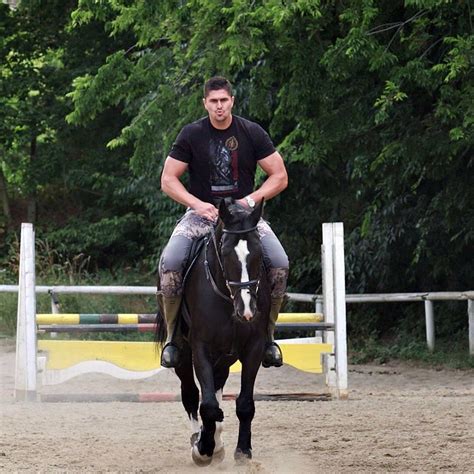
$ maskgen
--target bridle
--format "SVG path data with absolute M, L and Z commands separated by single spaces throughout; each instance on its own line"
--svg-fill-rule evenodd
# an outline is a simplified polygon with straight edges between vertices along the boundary
M 261 275 L 259 274 L 258 278 L 242 282 L 228 280 L 225 275 L 226 275 L 225 269 L 220 255 L 219 248 L 216 238 L 215 231 L 216 230 L 212 229 L 211 236 L 214 246 L 216 256 L 224 278 L 226 286 L 229 292 L 229 296 L 223 293 L 218 287 L 210 270 L 207 255 L 207 251 L 209 242 L 209 238 L 206 242 L 205 247 L 205 260 L 204 262 L 207 278 L 210 282 L 215 292 L 224 299 L 232 303 L 234 302 L 237 292 L 247 288 L 256 295 L 260 284 Z M 232 234 L 236 235 L 249 233 L 257 230 L 257 225 L 247 229 L 234 230 L 223 228 L 222 231 L 223 234 Z M 238 290 L 233 293 L 232 289 Z M 252 287 L 255 287 L 254 291 Z

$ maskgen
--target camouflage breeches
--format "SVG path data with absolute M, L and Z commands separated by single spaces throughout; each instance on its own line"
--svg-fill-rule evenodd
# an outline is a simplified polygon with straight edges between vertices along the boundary
M 209 233 L 213 227 L 212 222 L 200 216 L 192 210 L 188 210 L 178 222 L 161 256 L 159 264 L 159 274 L 161 290 L 165 298 L 182 294 L 182 283 L 184 270 L 193 242 L 199 238 Z M 289 268 L 289 263 L 287 255 L 278 239 L 266 221 L 261 218 L 257 226 L 262 245 L 264 260 L 271 289 L 271 297 L 283 297 L 286 291 Z

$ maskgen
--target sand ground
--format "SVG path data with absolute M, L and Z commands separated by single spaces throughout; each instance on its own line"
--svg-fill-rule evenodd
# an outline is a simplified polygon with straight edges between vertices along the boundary
M 187 417 L 179 402 L 159 403 L 15 403 L 13 399 L 14 377 L 14 345 L 3 342 L 0 346 L 0 471 L 5 472 L 156 472 L 183 473 L 203 471 L 226 473 L 297 473 L 414 471 L 437 472 L 474 472 L 474 371 L 438 370 L 395 364 L 380 366 L 351 366 L 349 374 L 350 395 L 347 401 L 285 401 L 256 402 L 256 414 L 253 425 L 253 461 L 238 467 L 233 459 L 238 427 L 234 402 L 224 401 L 226 459 L 220 464 L 213 464 L 207 468 L 197 468 L 191 460 Z M 55 387 L 48 387 L 48 393 L 131 393 L 156 391 L 179 392 L 178 380 L 172 371 L 165 371 L 145 381 L 122 381 L 98 374 L 85 375 Z M 303 373 L 285 366 L 279 369 L 261 369 L 257 381 L 257 392 L 324 392 L 323 377 Z M 239 375 L 230 375 L 226 392 L 237 392 L 239 388 Z

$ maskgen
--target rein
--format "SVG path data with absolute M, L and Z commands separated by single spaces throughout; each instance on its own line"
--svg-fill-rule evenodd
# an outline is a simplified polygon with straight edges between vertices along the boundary
M 207 279 L 211 282 L 212 287 L 215 293 L 216 293 L 225 300 L 231 303 L 233 302 L 233 298 L 230 297 L 221 292 L 217 285 L 213 276 L 210 270 L 208 258 L 207 253 L 208 249 L 209 239 L 206 238 L 205 247 L 204 252 L 205 250 L 205 258 L 204 263 L 206 275 Z M 213 239 L 216 251 L 217 258 L 223 273 L 223 268 L 222 263 L 220 259 L 215 240 L 215 235 L 213 230 L 212 233 Z

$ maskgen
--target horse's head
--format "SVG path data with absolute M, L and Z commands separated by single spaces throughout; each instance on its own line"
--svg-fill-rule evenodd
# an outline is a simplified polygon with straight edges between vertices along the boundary
M 263 201 L 250 211 L 233 202 L 222 200 L 219 207 L 219 214 L 222 232 L 220 243 L 220 255 L 224 276 L 234 307 L 234 314 L 239 320 L 252 321 L 257 312 L 257 293 L 260 281 L 262 269 L 262 249 L 257 229 L 257 224 L 262 214 Z

